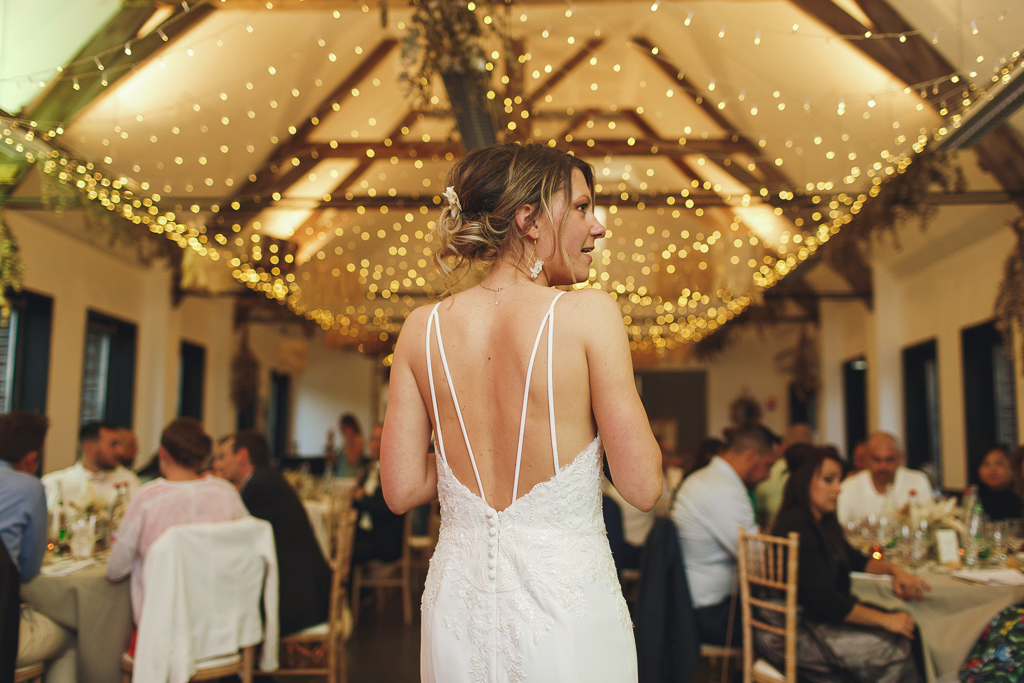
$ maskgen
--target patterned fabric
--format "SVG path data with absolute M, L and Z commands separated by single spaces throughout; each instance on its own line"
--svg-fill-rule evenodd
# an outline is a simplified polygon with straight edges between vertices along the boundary
M 1024 606 L 1013 606 L 1005 609 L 992 619 L 971 652 L 959 673 L 960 680 L 964 683 L 1015 683 L 1024 679 Z

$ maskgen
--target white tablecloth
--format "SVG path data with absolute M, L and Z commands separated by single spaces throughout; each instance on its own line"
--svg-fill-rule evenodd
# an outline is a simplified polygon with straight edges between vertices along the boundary
M 906 602 L 897 597 L 892 590 L 890 577 L 853 573 L 852 592 L 859 600 L 885 608 L 908 612 L 918 623 L 922 637 L 927 678 L 929 682 L 959 669 L 989 621 L 1003 609 L 1024 600 L 1024 587 L 987 586 L 960 581 L 947 574 L 936 574 L 920 572 L 921 576 L 932 586 L 921 602 Z
M 326 559 L 330 562 L 330 502 L 326 499 L 321 500 L 304 500 L 303 504 L 310 521 L 315 536 Z

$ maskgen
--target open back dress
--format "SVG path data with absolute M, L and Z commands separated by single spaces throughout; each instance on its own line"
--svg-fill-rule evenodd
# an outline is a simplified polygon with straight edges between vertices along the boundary
M 445 354 L 436 305 L 427 321 L 426 356 L 437 445 L 438 490 L 442 522 L 438 544 L 431 561 L 422 602 L 421 677 L 424 682 L 453 683 L 464 681 L 491 683 L 530 681 L 628 682 L 637 680 L 635 644 L 629 614 L 620 589 L 607 538 L 602 513 L 602 446 L 599 434 L 574 460 L 560 468 L 557 452 L 552 367 L 554 309 L 560 292 L 550 304 L 538 330 L 527 371 L 511 505 L 500 511 L 488 504 Z M 519 497 L 518 488 L 531 376 L 546 327 L 548 412 L 553 456 L 553 476 Z M 458 480 L 447 462 L 434 382 L 432 350 L 434 340 L 481 496 Z

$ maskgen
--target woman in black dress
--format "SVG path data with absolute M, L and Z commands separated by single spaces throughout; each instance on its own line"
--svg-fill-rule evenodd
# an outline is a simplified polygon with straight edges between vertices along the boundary
M 801 677 L 811 681 L 851 681 L 901 683 L 921 680 L 911 651 L 916 625 L 910 615 L 902 612 L 888 612 L 859 603 L 850 593 L 850 571 L 891 575 L 895 592 L 902 598 L 920 600 L 929 586 L 921 579 L 882 560 L 865 557 L 846 542 L 835 513 L 844 468 L 834 449 L 815 448 L 792 473 L 785 488 L 783 502 L 772 531 L 775 536 L 785 536 L 794 531 L 800 534 L 798 582 L 798 600 L 801 611 L 798 633 L 797 659 Z M 757 646 L 769 660 L 781 665 L 784 653 L 783 637 L 759 632 Z
M 1021 518 L 1022 506 L 1021 500 L 1013 489 L 1013 470 L 1010 459 L 1008 446 L 994 446 L 985 450 L 984 455 L 978 463 L 977 471 L 978 477 L 978 497 L 984 511 L 992 521 Z

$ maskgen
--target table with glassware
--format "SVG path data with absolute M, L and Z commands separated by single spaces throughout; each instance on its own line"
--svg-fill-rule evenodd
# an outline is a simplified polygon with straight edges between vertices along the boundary
M 891 577 L 856 573 L 852 575 L 852 592 L 861 601 L 887 609 L 908 612 L 920 627 L 927 681 L 958 671 L 989 621 L 1005 608 L 1024 601 L 1024 575 L 1017 569 L 1024 565 L 1024 554 L 1020 553 L 1023 538 L 1020 519 L 991 522 L 984 520 L 966 526 L 951 517 L 945 519 L 923 516 L 911 518 L 905 515 L 891 523 L 885 518 L 847 526 L 847 534 L 851 543 L 867 554 L 884 557 L 887 561 L 907 568 L 927 581 L 932 588 L 920 602 L 905 602 L 892 591 Z M 954 550 L 959 556 L 958 561 L 940 565 L 937 559 L 935 532 L 937 527 L 958 529 L 961 547 Z
M 121 675 L 120 657 L 127 648 L 133 625 L 129 580 L 113 583 L 107 579 L 105 557 L 100 555 L 90 559 L 77 559 L 69 557 L 47 557 L 42 573 L 21 586 L 22 599 L 36 610 L 63 626 L 77 633 L 77 683 L 109 683 L 119 680 Z

